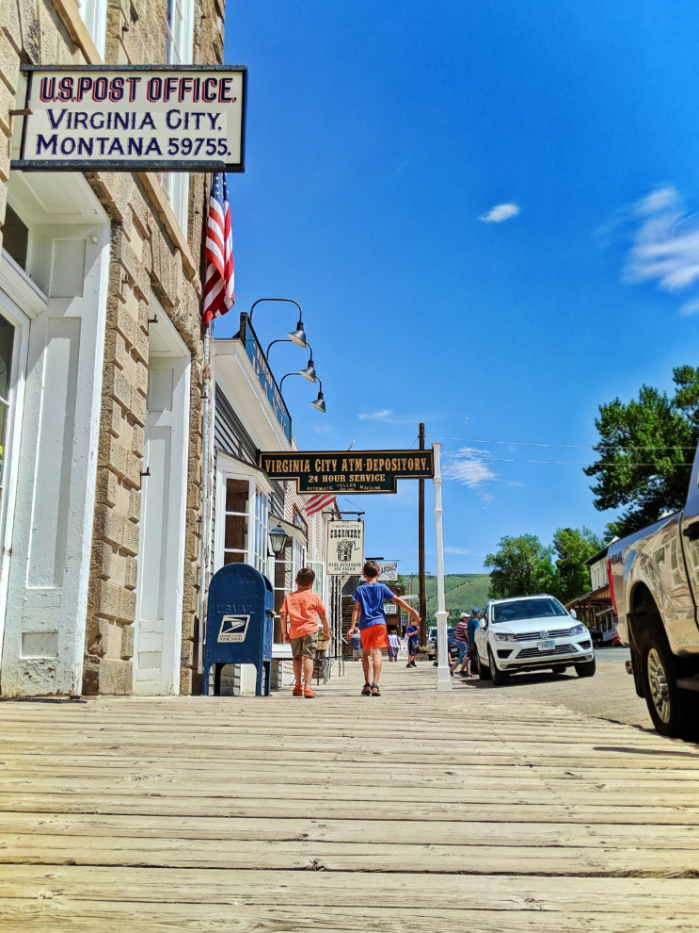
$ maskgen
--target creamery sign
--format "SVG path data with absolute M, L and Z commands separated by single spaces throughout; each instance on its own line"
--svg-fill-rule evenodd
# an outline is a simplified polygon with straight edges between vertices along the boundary
M 246 70 L 243 66 L 98 66 L 22 66 L 28 78 L 20 157 L 11 167 L 24 170 L 152 170 L 241 172 L 244 168 L 244 130 Z
M 296 479 L 298 493 L 370 493 L 374 492 L 395 493 L 397 480 L 401 478 L 418 479 L 432 478 L 434 474 L 432 450 L 390 450 L 386 451 L 334 451 L 281 453 L 277 452 L 260 452 L 258 465 L 273 479 Z

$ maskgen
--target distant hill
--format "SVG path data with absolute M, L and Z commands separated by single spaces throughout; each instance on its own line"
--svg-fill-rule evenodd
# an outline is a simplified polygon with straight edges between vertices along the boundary
M 490 583 L 490 576 L 486 574 L 450 574 L 445 576 L 445 600 L 446 608 L 450 611 L 449 624 L 455 624 L 461 612 L 470 612 L 473 606 L 477 606 L 482 609 L 487 601 L 487 595 Z M 437 610 L 437 580 L 435 576 L 426 576 L 427 625 L 435 625 L 435 614 Z M 410 576 L 400 578 L 406 588 L 409 593 Z M 417 577 L 413 577 L 413 592 L 418 593 Z

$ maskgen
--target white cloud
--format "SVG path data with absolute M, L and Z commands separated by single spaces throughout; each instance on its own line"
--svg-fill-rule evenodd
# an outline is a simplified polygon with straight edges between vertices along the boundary
M 466 447 L 453 454 L 447 455 L 443 472 L 444 478 L 454 480 L 474 490 L 484 483 L 496 479 L 497 475 L 492 471 L 482 456 L 486 452 Z
M 445 553 L 464 556 L 471 556 L 472 552 L 466 549 L 459 547 L 451 547 L 445 546 L 443 549 Z
M 632 244 L 627 254 L 623 279 L 629 283 L 652 282 L 659 290 L 672 294 L 683 294 L 687 299 L 680 308 L 681 314 L 688 315 L 699 312 L 699 215 L 688 212 L 680 193 L 673 186 L 664 186 L 656 189 L 619 213 L 605 233 L 624 227 Z
M 386 420 L 393 412 L 389 409 L 384 409 L 371 413 L 359 413 L 359 420 Z
M 520 209 L 515 203 L 504 203 L 496 206 L 486 213 L 477 218 L 485 223 L 500 223 L 520 213 Z
M 517 481 L 512 481 L 507 484 L 508 485 L 513 487 L 517 487 L 524 488 L 525 484 L 521 482 Z

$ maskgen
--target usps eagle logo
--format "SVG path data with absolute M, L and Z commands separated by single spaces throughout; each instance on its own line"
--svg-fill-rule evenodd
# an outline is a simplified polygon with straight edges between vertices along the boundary
M 241 643 L 245 641 L 249 623 L 250 615 L 224 615 L 222 619 L 217 641 L 220 643 Z

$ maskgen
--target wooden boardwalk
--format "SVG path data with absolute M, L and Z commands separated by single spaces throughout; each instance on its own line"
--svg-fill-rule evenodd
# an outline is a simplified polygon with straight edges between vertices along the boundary
M 590 719 L 558 707 L 509 699 L 505 689 L 434 691 L 434 668 L 386 667 L 382 698 L 360 698 L 360 665 L 349 664 L 347 676 L 320 687 L 315 701 L 292 698 L 288 690 L 269 698 L 96 699 L 85 702 L 0 702 L 0 929 L 9 933 L 132 933 L 285 931 L 363 933 L 367 931 L 540 931 L 544 933 L 696 931 L 699 920 L 699 749 L 639 729 Z

